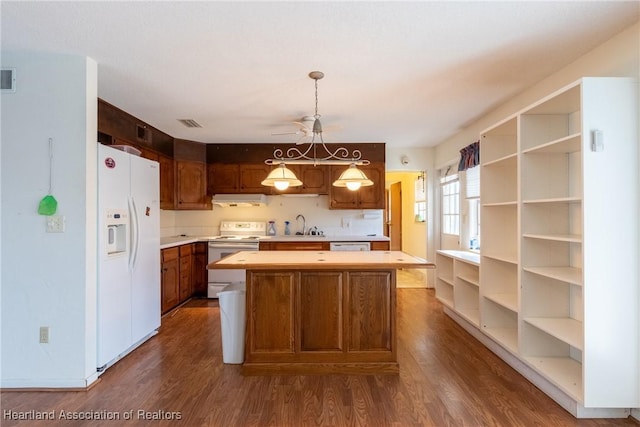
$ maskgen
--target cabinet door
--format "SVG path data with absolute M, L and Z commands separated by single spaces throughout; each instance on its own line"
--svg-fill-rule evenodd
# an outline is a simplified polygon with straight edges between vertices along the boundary
M 374 184 L 372 186 L 362 187 L 355 192 L 358 193 L 358 209 L 384 209 L 385 206 L 384 201 L 385 173 L 384 164 L 379 164 L 373 163 L 366 166 L 358 166 Z
M 384 209 L 385 179 L 385 167 L 383 163 L 374 163 L 364 166 L 358 166 L 374 184 L 372 186 L 362 187 L 354 192 L 344 187 L 330 187 L 330 208 L 335 209 Z M 341 166 L 331 166 L 331 174 L 332 182 L 338 179 L 345 168 Z
M 372 241 L 371 244 L 371 250 L 386 250 L 386 251 L 390 250 L 390 242 L 388 241 Z
M 211 163 L 207 167 L 207 193 L 211 195 L 216 194 L 231 194 L 239 192 L 240 184 L 240 167 L 236 164 Z
M 374 271 L 370 272 L 348 272 L 347 294 L 347 310 L 349 330 L 347 332 L 347 352 L 387 352 L 395 351 L 395 338 L 393 334 L 395 325 L 393 324 L 394 318 L 390 310 L 395 307 L 395 288 L 392 281 L 391 273 L 387 271 Z
M 291 272 L 257 272 L 249 271 L 247 294 L 247 310 L 250 314 L 247 318 L 247 347 L 246 351 L 247 361 L 259 362 L 261 357 L 268 360 L 279 355 L 288 360 L 295 351 L 294 341 L 295 273 Z
M 271 166 L 264 164 L 240 164 L 240 193 L 261 194 L 271 194 L 271 188 L 262 185 L 261 183 L 267 176 L 271 170 Z
M 193 294 L 200 296 L 206 296 L 207 290 L 207 272 L 206 268 L 207 262 L 207 243 L 203 242 L 194 243 L 194 250 L 192 274 L 193 286 Z
M 175 202 L 174 191 L 175 187 L 174 180 L 175 176 L 174 169 L 175 168 L 173 159 L 167 156 L 158 154 L 158 159 L 160 166 L 160 209 L 174 210 L 175 206 Z
M 298 175 L 299 179 L 303 182 L 300 192 L 304 194 L 328 194 L 330 185 L 329 179 L 330 179 L 329 167 L 325 166 L 302 165 L 300 169 L 300 175 Z
M 287 242 L 270 242 L 268 250 L 308 250 L 312 251 L 315 250 L 329 250 L 330 245 L 328 241 L 327 242 L 307 241 L 289 241 Z
M 177 200 L 176 209 L 207 209 L 206 192 L 206 166 L 203 162 L 189 161 L 176 161 L 176 168 L 177 172 L 176 181 L 176 192 Z
M 331 184 L 330 191 L 330 209 L 356 209 L 358 206 L 358 191 L 353 191 L 349 190 L 345 187 L 336 187 Z M 333 182 L 339 178 L 341 174 L 346 168 L 342 166 L 331 166 L 330 170 L 331 172 L 331 182 Z
M 299 338 L 300 352 L 343 352 L 343 329 L 344 325 L 343 312 L 343 273 L 338 271 L 320 272 L 316 271 L 300 272 L 300 282 L 298 294 L 298 312 L 300 329 Z
M 170 248 L 162 251 L 161 282 L 161 309 L 163 314 L 168 311 L 179 303 L 179 267 L 178 248 Z
M 192 264 L 193 263 L 192 250 L 193 245 L 184 245 L 180 247 L 180 263 L 179 272 L 180 276 L 179 285 L 179 299 L 181 303 L 192 296 Z

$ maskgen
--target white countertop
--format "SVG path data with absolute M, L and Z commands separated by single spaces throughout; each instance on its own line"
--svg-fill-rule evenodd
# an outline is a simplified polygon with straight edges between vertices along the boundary
M 345 269 L 356 270 L 402 268 L 435 268 L 435 264 L 421 258 L 415 257 L 400 251 L 356 251 L 346 252 L 324 251 L 241 251 L 208 264 L 207 269 L 257 269 L 280 270 L 286 269 L 305 270 Z
M 385 241 L 390 241 L 387 236 L 344 235 L 338 236 L 310 236 L 292 235 L 284 236 L 267 236 L 261 237 L 261 240 L 275 242 L 297 241 L 322 242 L 362 242 Z M 198 242 L 206 242 L 214 236 L 169 236 L 160 238 L 160 249 L 164 249 L 177 246 Z

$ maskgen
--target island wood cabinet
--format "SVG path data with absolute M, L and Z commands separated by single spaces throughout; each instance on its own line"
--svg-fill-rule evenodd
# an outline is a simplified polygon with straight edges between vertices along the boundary
M 280 370 L 292 373 L 298 372 L 361 372 L 394 373 L 398 371 L 396 358 L 395 315 L 395 269 L 367 271 L 248 271 L 247 308 L 248 317 L 245 356 L 243 374 L 275 373 Z
M 362 166 L 358 166 L 374 184 L 371 186 L 362 187 L 356 191 L 351 191 L 344 187 L 339 187 L 331 186 L 330 193 L 330 209 L 384 209 L 385 205 L 385 167 L 384 163 L 371 163 L 370 165 Z M 331 166 L 331 182 L 337 180 L 346 167 L 339 166 Z

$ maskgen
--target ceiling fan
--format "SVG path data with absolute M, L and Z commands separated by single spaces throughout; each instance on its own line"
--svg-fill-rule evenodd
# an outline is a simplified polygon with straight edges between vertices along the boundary
M 272 133 L 273 136 L 284 135 L 301 135 L 296 143 L 297 145 L 302 144 L 303 140 L 308 137 L 312 137 L 314 132 L 313 127 L 316 119 L 312 116 L 304 116 L 300 121 L 296 121 L 292 122 L 298 127 L 298 130 L 289 132 Z

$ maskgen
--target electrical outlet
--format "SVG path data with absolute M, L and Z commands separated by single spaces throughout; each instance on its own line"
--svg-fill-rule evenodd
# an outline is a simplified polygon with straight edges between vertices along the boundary
M 39 332 L 39 343 L 49 343 L 49 327 L 47 326 L 41 326 Z
M 53 215 L 47 217 L 47 233 L 61 233 L 65 231 L 65 216 L 61 215 Z
M 350 228 L 351 226 L 351 218 L 349 217 L 343 217 L 342 220 L 342 227 L 345 228 Z

